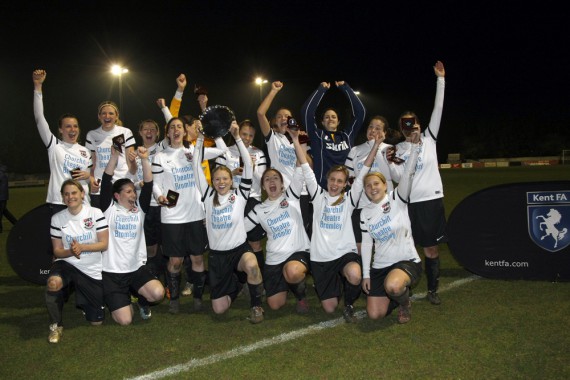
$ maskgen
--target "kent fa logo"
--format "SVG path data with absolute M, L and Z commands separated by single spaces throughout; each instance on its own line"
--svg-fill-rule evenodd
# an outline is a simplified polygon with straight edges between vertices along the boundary
M 527 210 L 528 229 L 530 237 L 537 245 L 546 250 L 552 252 L 556 252 L 565 248 L 570 244 L 570 191 L 548 191 L 544 192 L 527 192 Z

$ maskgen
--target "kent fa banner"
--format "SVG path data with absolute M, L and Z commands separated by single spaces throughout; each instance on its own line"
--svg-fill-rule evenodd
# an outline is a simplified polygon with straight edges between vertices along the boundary
M 447 233 L 451 252 L 458 262 L 468 270 L 483 277 L 502 279 L 517 279 L 563 281 L 570 281 L 570 181 L 551 181 L 507 184 L 491 187 L 472 194 L 459 203 L 448 219 Z

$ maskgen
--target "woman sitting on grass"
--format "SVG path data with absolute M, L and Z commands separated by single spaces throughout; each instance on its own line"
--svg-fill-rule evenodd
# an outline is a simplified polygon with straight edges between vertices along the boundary
M 421 261 L 415 248 L 408 211 L 409 197 L 418 157 L 420 136 L 419 125 L 410 134 L 410 141 L 413 147 L 410 155 L 405 165 L 405 170 L 396 189 L 387 193 L 387 179 L 381 173 L 375 172 L 367 174 L 364 180 L 365 192 L 370 202 L 361 212 L 362 250 L 363 275 L 362 288 L 367 295 L 367 314 L 372 319 L 384 318 L 395 307 L 394 302 L 399 306 L 398 322 L 403 324 L 409 322 L 411 318 L 411 301 L 409 297 L 409 288 L 416 284 L 421 277 L 422 267 Z M 374 248 L 374 259 L 371 266 L 373 246 Z
M 310 263 L 317 293 L 323 308 L 327 313 L 333 313 L 337 308 L 341 294 L 344 293 L 344 300 L 345 306 L 343 316 L 346 322 L 352 323 L 357 321 L 354 311 L 353 303 L 357 300 L 360 294 L 360 285 L 362 276 L 361 267 L 361 259 L 358 253 L 352 226 L 351 215 L 361 196 L 363 185 L 362 180 L 369 170 L 377 153 L 378 148 L 384 139 L 384 132 L 379 132 L 375 137 L 375 141 L 361 171 L 354 181 L 351 190 L 345 191 L 348 183 L 348 171 L 344 165 L 333 166 L 326 175 L 327 189 L 323 189 L 318 183 L 314 173 L 307 161 L 304 151 L 299 142 L 299 132 L 289 129 L 289 133 L 292 137 L 298 160 L 302 167 L 310 199 L 313 205 L 313 224 L 310 251 L 311 262 Z
M 252 181 L 252 161 L 248 151 L 239 135 L 239 125 L 234 121 L 230 127 L 230 131 L 236 142 L 244 165 L 241 181 L 238 189 L 232 189 L 233 182 L 231 170 L 226 166 L 217 166 L 212 173 L 212 186 L 208 185 L 204 172 L 199 168 L 202 160 L 204 136 L 200 133 L 197 141 L 193 163 L 197 186 L 201 193 L 206 213 L 206 226 L 210 250 L 209 255 L 209 271 L 210 287 L 213 311 L 217 314 L 221 314 L 227 311 L 239 292 L 238 281 L 234 271 L 247 273 L 247 285 L 249 290 L 251 311 L 250 316 L 250 323 L 260 323 L 264 319 L 261 299 L 263 291 L 262 276 L 255 254 L 247 242 L 247 235 L 243 221 L 245 208 L 248 199 Z
M 48 341 L 52 343 L 58 343 L 63 335 L 62 314 L 64 304 L 69 296 L 71 288 L 75 289 L 76 306 L 83 311 L 86 320 L 93 325 L 101 325 L 105 316 L 103 295 L 102 276 L 102 251 L 107 249 L 109 236 L 107 222 L 101 210 L 84 203 L 86 193 L 81 183 L 73 179 L 69 179 L 64 181 L 61 187 L 62 198 L 67 208 L 57 213 L 52 217 L 50 231 L 55 259 L 50 270 L 45 297 L 47 309 L 51 319 L 50 330 Z
M 268 305 L 271 309 L 276 310 L 284 306 L 287 300 L 287 293 L 290 288 L 297 300 L 296 311 L 302 314 L 309 312 L 305 289 L 305 279 L 309 271 L 310 258 L 309 254 L 310 242 L 304 227 L 300 203 L 300 196 L 303 186 L 303 175 L 301 169 L 297 168 L 289 187 L 284 191 L 284 180 L 282 174 L 273 167 L 265 171 L 261 179 L 261 185 L 268 198 L 262 203 L 255 206 L 253 210 L 249 212 L 245 220 L 246 230 L 251 230 L 260 225 L 267 232 L 266 261 L 263 270 L 263 276 Z
M 119 158 L 119 152 L 114 148 L 103 175 L 101 193 L 101 204 L 109 224 L 110 234 L 108 249 L 103 253 L 103 287 L 105 301 L 115 322 L 121 325 L 127 325 L 132 322 L 133 312 L 130 296 L 135 293 L 138 298 L 141 318 L 145 320 L 150 319 L 151 315 L 149 302 L 159 302 L 163 299 L 165 291 L 160 281 L 154 276 L 146 265 L 147 255 L 144 228 L 145 214 L 149 211 L 153 187 L 151 165 L 148 159 L 149 151 L 143 147 L 139 147 L 137 151 L 143 170 L 143 185 L 138 198 L 135 185 L 129 178 L 123 178 L 111 183 Z

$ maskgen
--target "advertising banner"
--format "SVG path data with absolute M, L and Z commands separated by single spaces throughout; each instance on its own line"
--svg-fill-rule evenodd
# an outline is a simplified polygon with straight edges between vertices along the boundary
M 570 181 L 553 181 L 506 184 L 488 188 L 472 194 L 459 203 L 448 219 L 447 233 L 450 251 L 459 263 L 468 270 L 483 277 L 499 279 L 517 279 L 563 281 L 570 281 Z

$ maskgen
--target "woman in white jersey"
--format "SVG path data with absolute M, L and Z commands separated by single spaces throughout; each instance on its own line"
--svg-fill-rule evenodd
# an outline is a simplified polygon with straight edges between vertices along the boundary
M 290 109 L 282 107 L 277 110 L 272 120 L 273 124 L 269 121 L 266 115 L 276 95 L 283 89 L 284 85 L 281 81 L 276 81 L 271 84 L 271 89 L 258 108 L 257 113 L 258 121 L 267 146 L 267 150 L 271 167 L 276 168 L 283 175 L 285 188 L 287 188 L 294 174 L 297 160 L 295 150 L 293 144 L 288 138 L 287 131 L 288 119 L 292 117 Z M 312 208 L 310 204 L 306 188 L 304 188 L 301 197 L 301 208 L 303 216 L 303 222 L 308 235 L 311 236 L 312 220 Z M 308 162 L 312 164 L 312 159 L 308 153 L 305 154 Z M 307 153 L 308 147 L 306 142 L 301 145 Z
M 122 123 L 119 118 L 119 110 L 116 104 L 111 101 L 103 101 L 98 108 L 98 119 L 101 124 L 98 128 L 88 132 L 86 138 L 86 146 L 91 152 L 92 161 L 91 176 L 91 204 L 95 207 L 100 208 L 100 182 L 104 171 L 111 156 L 111 149 L 114 137 L 123 136 L 122 152 L 120 156 L 113 180 L 127 177 L 128 167 L 127 155 L 134 150 L 135 140 L 131 130 L 122 126 Z
M 196 146 L 197 155 L 193 164 L 197 175 L 197 183 L 202 194 L 202 198 L 206 212 L 206 226 L 210 248 L 209 255 L 209 268 L 210 290 L 213 311 L 217 314 L 221 314 L 227 311 L 238 294 L 239 290 L 237 277 L 233 275 L 235 271 L 247 273 L 247 285 L 249 290 L 251 311 L 249 319 L 251 323 L 259 323 L 263 321 L 263 310 L 261 306 L 261 299 L 263 291 L 262 275 L 256 258 L 247 241 L 244 219 L 244 213 L 251 186 L 252 172 L 252 162 L 248 151 L 239 135 L 239 125 L 234 121 L 230 127 L 230 131 L 235 140 L 240 152 L 244 165 L 241 181 L 238 189 L 233 189 L 233 182 L 231 170 L 225 166 L 217 166 L 212 173 L 212 186 L 208 185 L 204 174 L 199 168 L 202 157 L 203 135 L 199 136 Z
M 104 306 L 102 280 L 102 251 L 106 250 L 108 245 L 108 229 L 107 222 L 101 210 L 84 203 L 85 191 L 82 185 L 77 180 L 69 179 L 64 181 L 61 187 L 62 198 L 67 208 L 52 216 L 50 231 L 55 259 L 49 273 L 45 297 L 47 308 L 51 321 L 48 339 L 49 343 L 58 343 L 63 335 L 62 312 L 64 304 L 69 296 L 72 285 L 75 290 L 75 297 L 76 307 L 82 310 L 87 321 L 94 325 L 102 324 L 105 315 Z
M 311 270 L 315 283 L 315 287 L 323 308 L 328 313 L 333 313 L 337 308 L 341 294 L 344 293 L 344 302 L 345 306 L 343 316 L 348 323 L 356 322 L 353 304 L 358 298 L 360 294 L 361 273 L 361 260 L 358 254 L 352 226 L 351 215 L 357 205 L 363 189 L 362 178 L 368 173 L 378 149 L 384 138 L 383 132 L 376 136 L 375 143 L 364 164 L 363 168 L 353 182 L 351 190 L 345 191 L 348 183 L 348 170 L 343 165 L 333 166 L 327 175 L 327 190 L 323 189 L 317 182 L 315 175 L 305 158 L 303 148 L 299 145 L 298 132 L 289 130 L 296 148 L 297 156 L 303 170 L 306 184 L 313 207 L 313 225 L 310 250 L 311 264 Z M 344 291 L 341 287 L 344 282 Z
M 261 178 L 267 167 L 265 155 L 262 150 L 252 145 L 255 135 L 255 129 L 251 121 L 247 119 L 239 123 L 240 131 L 239 129 L 240 136 L 251 157 L 253 166 L 253 175 L 251 189 L 245 211 L 246 216 L 257 204 L 261 203 L 261 197 L 262 193 L 261 186 Z M 233 183 L 234 188 L 238 188 L 241 181 L 241 177 L 243 172 L 243 164 L 237 143 L 228 147 L 228 151 L 216 159 L 216 165 L 225 165 L 232 171 Z M 265 231 L 261 226 L 257 226 L 248 231 L 248 242 L 253 250 L 261 270 L 263 271 L 265 261 L 262 244 L 262 240 L 266 235 Z
M 195 151 L 193 146 L 186 148 L 184 145 L 185 131 L 183 118 L 176 117 L 170 119 L 167 125 L 167 136 L 169 144 L 165 149 L 155 155 L 152 165 L 154 197 L 161 206 L 161 228 L 163 254 L 168 257 L 167 270 L 167 283 L 170 295 L 170 305 L 169 312 L 176 315 L 179 311 L 180 283 L 181 282 L 180 273 L 185 255 L 200 256 L 203 267 L 203 255 L 207 244 L 207 240 L 203 222 L 204 212 L 199 192 L 196 186 L 196 181 L 192 163 Z M 195 298 L 195 309 L 201 308 L 201 302 Z
M 349 172 L 349 180 L 353 181 L 360 171 L 364 163 L 374 144 L 374 136 L 380 133 L 386 134 L 388 127 L 388 121 L 382 116 L 376 115 L 371 118 L 366 133 L 366 137 L 367 141 L 352 148 L 349 153 L 347 158 L 345 164 Z M 385 176 L 387 179 L 388 191 L 393 190 L 393 184 L 389 172 L 389 162 L 386 154 L 392 146 L 382 142 L 370 170 L 372 172 L 376 171 L 382 173 L 386 173 Z M 352 217 L 353 229 L 358 250 L 360 252 L 362 237 L 360 231 L 360 215 L 362 208 L 366 206 L 370 201 L 362 195 L 357 208 L 353 212 Z
M 266 256 L 266 264 L 262 271 L 268 306 L 275 311 L 284 306 L 287 300 L 287 294 L 290 289 L 297 300 L 296 309 L 298 313 L 307 313 L 309 308 L 306 296 L 305 279 L 309 272 L 310 259 L 309 255 L 310 241 L 303 226 L 300 205 L 300 195 L 304 180 L 301 168 L 297 168 L 289 187 L 285 191 L 282 173 L 273 168 L 269 168 L 263 174 L 261 180 L 262 186 L 268 196 L 263 203 L 256 205 L 254 209 L 248 213 L 245 222 L 247 231 L 257 226 L 262 227 L 267 233 Z
M 137 151 L 143 170 L 143 184 L 139 197 L 134 184 L 128 177 L 111 182 L 119 157 L 119 152 L 114 148 L 102 178 L 101 195 L 101 202 L 109 227 L 110 234 L 108 248 L 103 254 L 103 287 L 105 301 L 115 322 L 121 325 L 127 325 L 132 322 L 133 310 L 130 297 L 132 293 L 137 294 L 141 317 L 145 320 L 151 318 L 150 303 L 160 302 L 164 296 L 164 288 L 158 279 L 154 276 L 146 265 L 147 257 L 144 229 L 145 214 L 149 211 L 152 194 L 152 178 L 151 165 L 148 160 L 149 152 L 145 147 L 139 147 Z
M 444 100 L 445 80 L 445 70 L 442 62 L 437 61 L 433 68 L 437 80 L 436 95 L 433 109 L 428 127 L 420 134 L 422 143 L 415 175 L 416 179 L 413 183 L 410 196 L 410 203 L 408 209 L 415 243 L 422 247 L 425 255 L 425 268 L 428 290 L 427 297 L 431 304 L 438 306 L 441 302 L 438 292 L 440 265 L 438 249 L 438 244 L 447 242 L 445 234 L 446 223 L 443 199 L 443 186 L 439 170 L 436 147 L 437 138 L 440 127 Z M 410 156 L 412 148 L 410 137 L 411 130 L 419 126 L 419 120 L 413 112 L 406 111 L 400 116 L 399 125 L 406 140 L 396 145 L 396 159 L 405 160 Z M 395 181 L 399 183 L 403 168 L 401 164 L 391 176 Z
M 165 267 L 162 259 L 161 246 L 161 208 L 153 196 L 151 200 L 149 211 L 145 213 L 144 225 L 144 229 L 147 251 L 147 265 L 150 271 L 157 277 L 164 273 Z M 163 149 L 162 145 L 159 142 L 160 133 L 158 124 L 152 119 L 145 119 L 139 125 L 139 134 L 142 140 L 143 146 L 148 152 L 147 160 L 151 163 L 155 155 Z M 136 165 L 137 172 L 135 185 L 139 194 L 144 182 L 142 163 L 137 151 L 133 150 L 128 156 L 128 159 Z
M 204 253 L 208 244 L 207 236 L 204 232 L 204 226 L 200 227 L 194 224 L 192 228 L 196 234 L 199 230 L 202 235 L 195 243 L 200 243 L 193 248 L 185 256 L 190 256 L 191 266 L 190 271 L 186 270 L 188 279 L 193 285 L 194 310 L 198 311 L 202 310 L 202 298 L 207 274 L 204 262 Z M 192 159 L 196 154 L 196 149 L 193 141 L 189 140 L 189 135 L 195 134 L 200 121 L 198 120 L 189 125 L 190 120 L 185 117 L 173 117 L 163 98 L 159 98 L 156 102 L 163 114 L 169 128 L 171 119 L 176 119 L 182 123 L 184 132 L 182 144 L 180 148 L 184 150 L 188 159 L 181 164 L 190 169 L 180 169 L 184 171 L 189 170 L 193 173 L 189 179 L 188 185 L 193 192 L 196 192 L 194 174 L 191 163 Z M 163 244 L 164 254 L 170 257 L 168 268 L 168 275 L 172 282 L 169 282 L 169 287 L 171 306 L 171 312 L 176 312 L 177 303 L 181 293 L 179 283 L 181 282 L 180 273 L 181 268 L 178 264 L 178 258 L 174 259 L 170 252 L 166 252 L 166 249 Z M 222 138 L 215 138 L 216 147 L 210 147 L 204 148 L 205 164 L 207 168 L 207 160 L 215 158 L 227 151 L 227 147 Z M 173 214 L 168 210 L 163 209 L 162 216 L 166 214 Z M 193 223 L 198 214 L 196 214 L 189 218 Z M 194 194 L 191 199 L 200 199 L 199 195 Z M 185 259 L 183 256 L 180 265 L 184 265 Z M 199 170 L 203 171 L 204 167 L 203 161 Z M 168 142 L 172 148 L 172 141 L 169 137 Z M 174 179 L 183 178 L 175 174 Z M 203 210 L 201 211 L 202 219 L 204 218 Z M 198 207 L 193 204 L 192 209 Z M 162 221 L 164 223 L 170 224 L 170 222 Z M 176 186 L 185 186 L 181 184 Z M 174 170 L 176 173 L 179 169 Z
M 382 318 L 391 312 L 392 308 L 399 304 L 398 323 L 408 323 L 411 318 L 411 301 L 409 297 L 409 289 L 418 282 L 422 272 L 421 261 L 415 248 L 408 211 L 408 201 L 420 149 L 419 128 L 410 134 L 410 140 L 412 147 L 411 154 L 405 164 L 405 170 L 396 189 L 392 191 L 388 189 L 387 179 L 380 172 L 369 172 L 364 179 L 365 193 L 370 203 L 362 209 L 360 225 L 362 236 L 362 258 L 363 272 L 362 289 L 367 295 L 367 315 L 372 319 Z
M 84 201 L 89 202 L 88 196 L 91 165 L 91 156 L 89 150 L 78 143 L 80 132 L 77 118 L 70 114 L 63 114 L 59 120 L 59 130 L 60 138 L 56 138 L 51 132 L 44 114 L 42 86 L 46 78 L 47 74 L 45 70 L 35 70 L 33 74 L 34 92 L 34 114 L 40 136 L 47 149 L 50 174 L 46 203 L 50 204 L 52 211 L 52 215 L 66 208 L 61 195 L 61 186 L 64 181 L 71 178 L 77 180 L 83 187 L 86 195 Z

